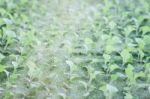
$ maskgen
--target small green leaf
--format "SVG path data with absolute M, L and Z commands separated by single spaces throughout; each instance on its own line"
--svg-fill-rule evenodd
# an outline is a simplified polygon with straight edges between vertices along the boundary
M 93 40 L 89 38 L 85 38 L 85 42 L 87 45 L 91 45 L 93 42 Z
M 110 70 L 110 72 L 114 71 L 114 70 L 119 68 L 120 67 L 116 64 L 111 65 L 109 66 Z
M 144 35 L 143 40 L 146 45 L 149 44 L 150 44 L 150 36 L 148 35 Z
M 106 91 L 106 85 L 103 86 L 98 89 L 104 92 Z
M 117 80 L 118 76 L 119 75 L 113 74 L 111 76 L 111 80 L 113 81 Z
M 81 77 L 77 74 L 72 74 L 70 78 L 70 81 L 76 80 L 77 79 Z
M 148 26 L 142 26 L 140 29 L 141 32 L 142 30 L 143 35 L 148 32 L 150 32 L 150 27 Z
M 146 63 L 145 66 L 145 68 L 149 70 L 150 68 L 150 63 Z
M 135 80 L 139 77 L 145 77 L 145 73 L 142 71 L 140 72 L 135 74 L 134 78 Z
M 118 90 L 115 86 L 108 84 L 107 83 L 106 88 L 110 93 L 114 93 L 118 92 Z
M 6 30 L 5 33 L 8 37 L 14 38 L 17 37 L 16 33 L 15 32 L 10 30 Z
M 138 46 L 140 49 L 144 49 L 145 44 L 143 40 L 139 38 L 137 38 L 135 39 L 138 44 Z
M 6 24 L 12 24 L 12 20 L 7 18 L 3 18 L 3 19 Z
M 126 93 L 124 99 L 133 99 L 133 97 L 130 93 Z
M 135 82 L 133 70 L 135 68 L 133 66 L 129 64 L 125 70 L 125 72 L 127 76 L 130 81 L 130 83 L 134 84 Z
M 66 62 L 70 67 L 70 71 L 71 73 L 77 70 L 77 66 L 71 61 L 67 60 Z
M 93 71 L 95 72 L 91 73 L 90 74 L 91 79 L 96 79 L 96 77 L 99 73 L 100 75 L 100 71 Z
M 9 72 L 6 70 L 3 71 L 6 73 L 7 77 L 9 76 Z
M 143 50 L 149 52 L 150 50 L 150 36 L 148 35 L 144 35 L 143 40 L 145 44 L 145 46 Z
M 132 56 L 127 49 L 125 49 L 120 53 L 123 59 L 123 63 L 125 64 L 126 63 L 131 62 L 133 57 Z
M 87 82 L 81 81 L 78 82 L 83 85 L 86 90 L 88 86 Z
M 66 97 L 67 97 L 65 93 L 58 93 L 58 94 L 61 98 L 62 99 L 66 99 Z
M 117 73 L 118 77 L 122 78 L 126 78 L 126 75 L 123 74 L 119 72 Z
M 135 30 L 135 27 L 133 26 L 128 25 L 125 29 L 124 27 L 124 33 L 126 37 L 134 30 Z
M 107 54 L 103 54 L 103 55 L 105 62 L 105 63 L 109 62 L 109 61 L 111 58 L 111 56 Z
M 133 77 L 133 69 L 134 69 L 132 65 L 129 64 L 125 70 L 126 75 L 129 77 Z
M 108 53 L 110 53 L 114 51 L 114 47 L 110 44 L 107 44 L 105 48 L 105 52 Z

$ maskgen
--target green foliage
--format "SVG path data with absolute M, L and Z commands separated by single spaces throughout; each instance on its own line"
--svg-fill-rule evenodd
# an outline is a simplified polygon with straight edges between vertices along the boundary
M 149 99 L 150 97 L 150 12 L 150 5 L 149 0 L 78 0 L 5 0 L 1 0 L 0 3 L 0 98 L 5 99 Z
M 30 26 L 32 25 L 28 16 L 30 14 L 29 11 L 28 7 L 32 7 L 33 1 L 28 2 L 27 0 L 1 0 L 0 3 L 0 88 L 4 89 L 2 93 L 0 89 L 0 98 L 6 99 L 10 99 L 13 93 L 11 93 L 8 89 L 15 85 L 13 85 L 13 84 L 17 78 L 14 77 L 24 68 L 23 65 L 28 56 L 32 50 L 31 51 L 31 47 L 33 43 L 34 42 L 30 40 L 30 43 L 28 38 L 30 37 L 30 39 L 33 38 L 34 35 L 30 35 L 32 34 L 30 32 L 34 29 Z M 28 41 L 29 42 L 28 45 L 23 44 L 22 42 L 26 42 Z M 28 37 L 24 36 L 27 35 L 28 35 Z M 12 77 L 13 79 L 10 78 Z

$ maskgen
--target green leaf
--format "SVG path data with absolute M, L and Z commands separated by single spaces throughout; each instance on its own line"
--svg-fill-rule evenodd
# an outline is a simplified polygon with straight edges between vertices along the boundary
M 4 70 L 4 71 L 8 78 L 9 75 L 9 72 L 6 70 Z
M 144 35 L 143 40 L 145 44 L 145 46 L 143 50 L 149 52 L 150 50 L 150 36 L 148 35 Z
M 16 33 L 15 32 L 10 30 L 6 30 L 5 33 L 8 37 L 14 38 L 17 37 Z
M 85 42 L 87 45 L 91 45 L 93 42 L 93 40 L 89 38 L 85 38 Z
M 122 78 L 126 78 L 126 75 L 122 74 L 124 73 L 117 72 L 118 77 Z
M 66 97 L 67 97 L 65 93 L 58 93 L 58 94 L 61 98 L 62 99 L 66 99 Z
M 104 92 L 106 91 L 106 85 L 103 86 L 98 89 Z
M 118 92 L 118 90 L 115 86 L 108 84 L 107 83 L 106 88 L 110 93 L 114 93 Z
M 83 85 L 86 90 L 88 86 L 87 82 L 83 81 L 79 81 L 79 83 Z
M 146 63 L 145 66 L 146 70 L 150 70 L 150 63 Z
M 110 72 L 111 72 L 119 68 L 120 67 L 116 64 L 111 65 L 109 66 Z
M 125 72 L 127 76 L 130 81 L 130 83 L 134 84 L 135 82 L 133 69 L 135 68 L 133 66 L 129 64 L 125 70 Z
M 140 72 L 135 74 L 134 78 L 135 80 L 139 77 L 145 77 L 145 73 L 142 71 Z
M 150 36 L 148 35 L 144 35 L 143 40 L 146 45 L 150 44 Z
M 70 71 L 71 73 L 77 70 L 77 66 L 71 61 L 67 60 L 66 62 L 70 67 Z
M 109 61 L 111 58 L 111 56 L 107 54 L 103 54 L 103 55 L 105 62 L 105 63 L 109 62 Z
M 126 75 L 129 77 L 133 77 L 133 71 L 134 67 L 133 66 L 129 64 L 125 70 Z
M 99 73 L 100 75 L 100 71 L 95 71 L 92 73 L 90 73 L 90 76 L 92 80 L 95 79 L 96 79 L 96 77 Z
M 117 80 L 118 76 L 117 74 L 111 74 L 111 81 L 113 81 Z
M 124 99 L 133 99 L 133 97 L 130 93 L 126 93 Z
M 132 61 L 133 57 L 132 56 L 127 49 L 125 49 L 120 53 L 123 59 L 123 62 L 124 64 Z
M 85 43 L 90 50 L 91 48 L 96 46 L 95 45 L 95 44 L 91 38 L 85 38 L 84 42 L 85 40 Z
M 140 29 L 141 32 L 142 30 L 143 35 L 148 32 L 150 32 L 150 27 L 148 26 L 142 26 Z
M 76 80 L 77 79 L 81 77 L 77 74 L 72 74 L 70 78 L 70 81 Z
M 6 24 L 12 24 L 12 20 L 7 18 L 3 18 L 3 19 Z
M 91 80 L 95 79 L 98 74 L 100 74 L 100 71 L 95 71 L 93 67 L 88 67 L 87 70 L 88 68 L 88 73 L 90 77 L 90 81 Z
M 114 46 L 113 48 L 112 44 L 107 44 L 105 48 L 105 52 L 109 54 L 110 53 L 114 51 Z
M 30 32 L 25 33 L 24 37 L 22 42 L 23 42 L 24 45 L 28 45 L 32 44 L 32 43 L 34 40 L 34 34 L 35 32 L 34 31 L 30 31 Z
M 143 40 L 141 38 L 137 38 L 135 39 L 138 44 L 138 46 L 140 49 L 144 49 L 145 44 Z
M 125 29 L 124 27 L 124 33 L 126 37 L 134 30 L 135 30 L 135 27 L 133 26 L 128 25 Z

